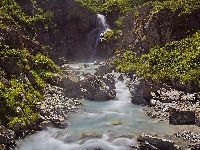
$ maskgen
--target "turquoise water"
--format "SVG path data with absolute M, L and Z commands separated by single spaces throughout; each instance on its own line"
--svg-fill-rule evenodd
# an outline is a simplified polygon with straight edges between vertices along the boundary
M 116 89 L 117 95 L 115 100 L 97 102 L 95 101 L 89 101 L 84 99 L 80 100 L 83 104 L 83 108 L 79 109 L 76 113 L 71 114 L 68 119 L 68 127 L 65 129 L 48 128 L 48 129 L 39 133 L 30 136 L 23 140 L 18 141 L 19 148 L 16 149 L 25 150 L 80 150 L 92 149 L 98 147 L 104 150 L 129 150 L 131 145 L 137 145 L 137 141 L 133 138 L 141 133 L 168 134 L 173 133 L 172 126 L 166 123 L 157 121 L 156 119 L 150 119 L 145 113 L 144 109 L 150 109 L 145 107 L 139 106 L 132 104 L 130 100 L 131 96 L 129 91 L 125 84 L 126 78 L 123 82 L 116 80 Z M 93 73 L 96 66 L 92 66 L 86 69 L 82 68 L 77 65 L 73 65 L 74 69 L 76 70 Z M 120 74 L 115 74 L 116 77 Z M 82 66 L 84 64 L 78 64 Z

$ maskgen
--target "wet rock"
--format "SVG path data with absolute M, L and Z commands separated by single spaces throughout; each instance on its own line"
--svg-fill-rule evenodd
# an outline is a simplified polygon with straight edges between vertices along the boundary
M 132 96 L 132 100 L 131 98 L 132 103 L 140 105 L 143 105 L 149 103 L 152 98 L 151 92 L 153 92 L 157 90 L 159 88 L 155 86 L 151 82 L 147 81 L 141 77 L 139 77 L 135 75 L 133 75 L 133 79 L 127 81 L 127 86 L 129 89 Z
M 141 96 L 133 96 L 135 97 L 131 97 L 131 101 L 133 104 L 140 105 L 146 105 L 147 103 L 143 97 Z
M 76 72 L 71 72 L 63 78 L 61 80 L 58 85 L 64 89 L 64 92 L 67 97 L 76 98 L 80 96 L 81 95 L 80 84 L 80 78 L 81 77 L 77 76 Z
M 182 110 L 178 108 L 170 108 L 169 111 L 169 123 L 171 124 L 180 125 L 193 124 L 191 125 L 195 124 L 195 111 L 193 110 Z
M 109 65 L 105 64 L 100 66 L 96 69 L 95 75 L 100 76 L 102 76 L 108 73 L 112 73 L 112 69 Z
M 82 65 L 85 67 L 83 68 L 88 68 L 90 66 L 87 64 Z
M 82 82 L 81 85 L 83 94 L 86 99 L 95 100 L 110 100 L 115 98 L 116 94 L 115 87 L 115 83 L 114 76 L 112 74 L 108 74 L 104 76 L 100 76 L 92 75 L 88 74 Z
M 171 141 L 164 139 L 154 136 L 143 134 L 142 134 L 136 139 L 140 140 L 137 142 L 142 142 L 142 145 L 140 145 L 144 148 L 146 148 L 152 150 L 158 149 L 167 150 L 175 150 L 177 149 L 172 141 Z M 145 140 L 145 144 L 144 142 Z
M 97 60 L 95 60 L 94 63 L 94 65 L 100 65 L 100 62 Z
M 117 79 L 120 81 L 124 81 L 123 75 L 121 73 Z

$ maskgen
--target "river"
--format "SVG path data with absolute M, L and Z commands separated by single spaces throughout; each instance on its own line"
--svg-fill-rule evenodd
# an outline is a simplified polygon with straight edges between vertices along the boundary
M 116 77 L 116 92 L 117 94 L 115 100 L 105 101 L 91 101 L 83 99 L 79 100 L 83 104 L 83 108 L 78 109 L 75 113 L 72 113 L 68 119 L 68 125 L 66 129 L 59 129 L 50 127 L 46 130 L 40 132 L 29 136 L 22 140 L 17 140 L 18 146 L 17 150 L 92 150 L 96 148 L 103 150 L 132 150 L 131 145 L 137 145 L 136 137 L 141 133 L 154 134 L 169 134 L 174 132 L 172 126 L 164 122 L 149 118 L 145 113 L 149 108 L 132 104 L 130 100 L 131 95 L 128 89 L 125 85 L 127 78 L 123 81 L 119 81 Z M 80 67 L 84 64 L 75 64 L 71 65 L 74 69 L 79 71 L 89 73 L 94 73 L 94 70 L 97 66 L 90 64 L 89 63 L 90 67 L 86 68 Z M 119 76 L 118 72 L 113 74 L 117 77 Z

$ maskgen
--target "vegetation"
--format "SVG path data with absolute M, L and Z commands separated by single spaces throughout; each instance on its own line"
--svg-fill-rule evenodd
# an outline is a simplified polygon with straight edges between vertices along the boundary
M 149 53 L 141 56 L 140 58 L 137 58 L 135 53 L 131 51 L 127 51 L 123 54 L 118 56 L 113 62 L 113 63 L 119 71 L 127 72 L 134 71 L 148 79 L 165 82 L 174 81 L 184 82 L 185 83 L 194 86 L 198 85 L 200 82 L 200 42 L 199 44 L 200 38 L 200 31 L 189 37 L 184 39 L 180 41 L 174 41 L 167 44 L 163 47 L 157 46 L 151 49 Z
M 46 12 L 37 6 L 37 1 L 30 0 L 31 5 L 32 3 L 31 13 L 28 14 L 25 9 L 20 6 L 17 2 L 17 0 L 0 0 L 0 33 L 1 31 L 0 40 L 0 112 L 1 116 L 0 117 L 1 123 L 5 126 L 16 130 L 27 127 L 37 121 L 40 115 L 36 108 L 37 104 L 44 99 L 44 90 L 46 83 L 59 74 L 61 74 L 59 67 L 46 55 L 48 47 L 39 43 L 34 37 L 34 33 L 39 29 L 47 30 L 53 25 L 50 20 L 52 15 L 52 12 Z
M 127 11 L 132 9 L 136 6 L 143 4 L 143 3 L 149 1 L 147 0 L 75 0 L 77 1 L 82 5 L 97 13 L 103 13 L 101 12 L 108 13 L 113 13 L 117 12 L 124 13 Z
M 179 13 L 176 15 L 181 15 L 188 14 L 199 8 L 200 4 L 200 1 L 198 0 L 161 0 L 159 1 L 148 1 L 150 2 L 143 4 L 145 5 L 149 5 L 153 6 L 153 7 L 150 14 L 152 14 L 162 9 L 166 8 L 174 12 Z

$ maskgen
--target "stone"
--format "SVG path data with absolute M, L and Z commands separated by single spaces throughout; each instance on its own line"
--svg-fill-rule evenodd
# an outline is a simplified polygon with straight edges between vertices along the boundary
M 151 99 L 149 105 L 152 106 L 156 106 L 157 102 L 157 100 Z
M 0 150 L 6 150 L 6 145 L 4 144 L 0 144 Z
M 115 99 L 116 94 L 115 87 L 115 83 L 114 76 L 111 74 L 107 74 L 104 76 L 99 76 L 87 74 L 81 84 L 82 91 L 83 93 L 83 97 L 87 99 L 94 100 L 108 100 Z
M 124 81 L 123 75 L 121 73 L 117 79 L 120 81 Z
M 169 110 L 169 122 L 170 124 L 179 125 L 194 125 L 195 123 L 195 111 L 193 110 L 183 110 L 176 108 L 170 107 Z
M 100 65 L 100 62 L 97 60 L 95 60 L 94 63 L 94 65 Z
M 200 143 L 198 142 L 199 143 L 194 143 L 187 146 L 192 150 L 199 150 L 200 148 Z
M 159 87 L 158 87 L 152 83 L 144 79 L 143 78 L 136 75 L 135 76 L 134 74 L 133 79 L 128 80 L 126 83 L 132 96 L 132 100 L 131 98 L 132 103 L 139 105 L 141 105 L 148 104 L 152 98 L 152 97 L 151 93 L 156 91 Z
M 0 126 L 0 145 L 2 143 L 3 144 L 7 144 L 11 142 L 15 139 L 15 132 L 9 129 L 7 129 L 3 126 Z
M 131 97 L 131 101 L 133 104 L 140 105 L 146 105 L 147 104 L 145 100 L 142 96 L 134 96 L 136 97 Z
M 76 97 L 80 97 L 81 93 L 80 84 L 81 83 L 80 79 L 76 73 L 74 72 L 70 72 L 67 76 L 63 77 L 58 84 L 58 85 L 64 89 L 65 96 L 72 98 Z
M 139 141 L 138 142 L 144 141 L 150 144 L 153 150 L 154 149 L 169 150 L 176 150 L 176 148 L 173 142 L 169 140 L 164 139 L 154 136 L 143 134 L 141 134 L 138 138 Z
M 105 64 L 100 66 L 96 69 L 95 75 L 102 76 L 108 73 L 112 73 L 112 69 L 109 65 Z

